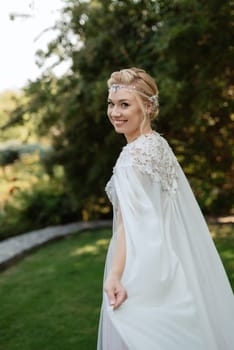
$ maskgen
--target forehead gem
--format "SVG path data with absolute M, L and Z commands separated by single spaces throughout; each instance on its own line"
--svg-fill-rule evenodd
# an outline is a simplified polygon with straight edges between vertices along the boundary
M 110 88 L 110 90 L 114 91 L 112 92 L 116 92 L 120 89 L 120 85 L 116 84 L 113 84 Z

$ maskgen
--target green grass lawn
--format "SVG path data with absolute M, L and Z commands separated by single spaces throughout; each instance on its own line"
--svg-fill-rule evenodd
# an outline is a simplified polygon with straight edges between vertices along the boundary
M 222 259 L 225 268 L 232 286 L 233 292 L 234 290 L 234 226 L 231 224 L 226 224 L 224 225 L 209 225 L 210 230 L 213 236 L 214 236 L 214 240 L 216 245 L 216 247 Z
M 0 299 L 1 303 L 0 320 L 0 350 L 94 350 L 96 346 L 97 329 L 101 300 L 102 278 L 106 251 L 111 233 L 110 229 L 89 231 L 50 244 L 29 255 L 23 260 L 0 274 Z M 220 238 L 215 238 L 215 242 L 222 257 L 225 267 L 233 286 L 234 286 L 234 237 L 231 227 L 212 226 L 212 232 L 219 232 Z
M 111 233 L 108 229 L 83 233 L 48 245 L 28 256 L 20 262 L 0 275 L 0 299 L 1 303 L 0 314 L 0 350 L 95 350 L 100 305 L 101 299 L 102 279 L 105 255 Z

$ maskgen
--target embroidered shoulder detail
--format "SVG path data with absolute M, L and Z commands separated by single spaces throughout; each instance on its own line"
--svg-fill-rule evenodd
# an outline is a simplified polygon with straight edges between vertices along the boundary
M 124 147 L 122 153 L 121 153 L 116 166 L 127 166 L 132 165 L 137 167 L 141 172 L 150 176 L 155 181 L 160 181 L 162 186 L 162 190 L 175 191 L 177 187 L 178 169 L 178 163 L 176 158 L 172 150 L 166 140 L 157 133 L 153 131 L 153 133 L 141 136 L 137 139 Z

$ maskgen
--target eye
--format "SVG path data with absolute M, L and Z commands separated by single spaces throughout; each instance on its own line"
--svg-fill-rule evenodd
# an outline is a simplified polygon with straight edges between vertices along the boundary
M 114 105 L 112 101 L 108 101 L 107 103 L 108 107 L 113 107 Z
M 124 108 L 128 108 L 129 107 L 129 103 L 125 102 L 123 102 L 122 104 L 121 102 L 121 107 Z

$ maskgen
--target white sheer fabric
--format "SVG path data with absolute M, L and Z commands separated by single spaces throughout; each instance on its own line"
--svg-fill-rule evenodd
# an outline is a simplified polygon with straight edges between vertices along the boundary
M 104 276 L 105 278 L 111 265 L 117 226 L 117 212 L 121 210 L 126 242 L 126 262 L 122 282 L 128 293 L 128 298 L 117 311 L 111 308 L 104 292 L 99 328 L 97 350 L 230 350 L 234 348 L 234 300 L 232 291 L 224 269 L 196 200 L 183 172 L 166 140 L 155 132 L 151 134 L 141 136 L 124 147 L 115 166 L 113 175 L 106 188 L 109 197 L 113 205 L 113 234 L 108 251 Z

